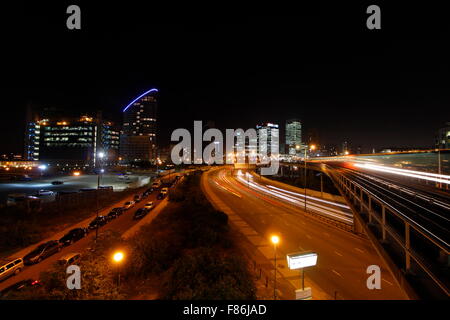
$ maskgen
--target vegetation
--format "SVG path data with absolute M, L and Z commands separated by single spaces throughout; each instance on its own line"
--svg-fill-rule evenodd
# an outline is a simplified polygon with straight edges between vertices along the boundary
M 127 276 L 132 278 L 136 276 L 142 278 L 158 276 L 166 281 L 160 285 L 160 298 L 167 299 L 254 299 L 256 290 L 245 260 L 232 240 L 228 226 L 228 216 L 214 209 L 205 197 L 200 189 L 201 172 L 196 172 L 192 175 L 188 176 L 174 189 L 169 192 L 169 205 L 152 223 L 143 227 L 130 243 L 133 264 L 129 266 Z

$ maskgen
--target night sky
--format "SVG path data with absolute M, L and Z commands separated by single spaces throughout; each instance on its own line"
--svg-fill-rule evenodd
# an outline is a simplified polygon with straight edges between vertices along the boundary
M 366 29 L 366 4 L 328 4 L 288 7 L 271 4 L 244 7 L 238 2 L 217 2 L 213 5 L 182 5 L 173 3 L 164 7 L 148 0 L 146 5 L 132 5 L 130 1 L 113 4 L 106 2 L 95 7 L 86 1 L 62 2 L 52 5 L 18 3 L 2 9 L 0 25 L 2 62 L 0 103 L 6 120 L 0 128 L 0 152 L 22 152 L 22 146 L 26 103 L 53 106 L 69 110 L 92 111 L 101 109 L 114 120 L 121 122 L 121 109 L 136 96 L 152 87 L 159 88 L 159 142 L 167 145 L 172 130 L 179 127 L 193 128 L 193 120 L 214 120 L 219 128 L 249 128 L 264 120 L 281 124 L 291 117 L 301 118 L 306 128 L 317 129 L 321 143 L 341 144 L 346 139 L 354 146 L 361 145 L 366 149 L 394 146 L 433 146 L 435 131 L 450 119 L 449 72 L 449 53 L 450 29 L 445 9 L 407 4 L 396 8 L 379 2 L 382 12 L 382 30 Z M 69 4 L 79 4 L 82 11 L 82 31 L 66 29 L 66 9 Z

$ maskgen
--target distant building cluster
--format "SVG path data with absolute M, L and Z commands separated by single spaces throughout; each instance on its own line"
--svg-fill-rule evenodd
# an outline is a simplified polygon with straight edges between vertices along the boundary
M 29 109 L 27 116 L 25 139 L 25 148 L 23 156 L 10 154 L 1 155 L 0 160 L 7 161 L 35 161 L 58 167 L 62 170 L 95 168 L 101 166 L 121 164 L 127 165 L 138 162 L 144 162 L 152 164 L 158 164 L 171 161 L 171 151 L 174 145 L 162 146 L 157 147 L 157 89 L 152 89 L 145 92 L 130 102 L 123 110 L 123 125 L 117 125 L 110 120 L 104 118 L 101 111 L 94 115 L 84 114 L 68 115 L 56 109 L 48 108 L 36 111 Z M 307 157 L 321 157 L 338 156 L 363 153 L 361 146 L 351 146 L 348 140 L 344 140 L 340 145 L 326 144 L 320 144 L 318 131 L 313 128 L 305 131 L 301 120 L 295 118 L 286 120 L 284 130 L 284 141 L 281 135 L 282 129 L 279 124 L 268 122 L 255 125 L 256 137 L 247 138 L 245 142 L 245 150 L 237 150 L 237 143 L 233 151 L 243 153 L 248 157 L 260 155 L 272 156 L 273 150 L 277 150 L 281 160 L 290 161 L 297 161 Z M 445 126 L 437 131 L 435 147 L 442 149 L 450 149 L 450 121 Z M 372 153 L 378 152 L 385 153 L 406 151 L 419 148 L 388 147 L 377 150 L 372 149 Z M 203 129 L 214 128 L 214 122 L 208 121 Z

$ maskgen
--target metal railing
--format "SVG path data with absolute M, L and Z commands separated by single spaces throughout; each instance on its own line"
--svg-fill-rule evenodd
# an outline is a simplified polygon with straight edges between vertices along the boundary
M 411 242 L 411 232 L 413 229 L 415 235 L 420 236 L 415 241 L 425 241 L 431 244 L 448 259 L 449 251 L 449 247 L 447 243 L 385 201 L 356 182 L 352 180 L 328 166 L 326 166 L 328 173 L 341 190 L 356 212 L 354 213 L 361 221 L 365 226 L 366 232 L 371 232 L 369 227 L 375 227 L 378 223 L 380 233 L 378 236 L 372 232 L 372 240 L 374 237 L 381 243 L 390 242 L 404 253 L 404 262 L 402 266 L 396 266 L 406 274 L 412 274 L 412 260 L 416 265 L 445 295 L 450 296 L 450 291 L 445 282 L 437 276 L 435 271 L 430 264 L 425 262 L 424 258 L 418 252 L 414 250 L 414 243 Z M 390 226 L 386 219 L 394 216 L 394 219 L 401 222 L 403 226 L 403 230 Z M 399 284 L 404 279 L 398 279 L 398 273 L 396 279 Z M 375 206 L 380 209 L 375 210 Z

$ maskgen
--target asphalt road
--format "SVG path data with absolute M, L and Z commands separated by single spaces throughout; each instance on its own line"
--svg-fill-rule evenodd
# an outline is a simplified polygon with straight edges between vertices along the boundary
M 222 169 L 210 173 L 208 183 L 212 191 L 261 236 L 268 239 L 270 235 L 275 233 L 280 235 L 281 241 L 277 250 L 283 256 L 288 253 L 298 251 L 311 250 L 318 253 L 318 264 L 314 267 L 308 268 L 307 277 L 330 298 L 335 296 L 339 299 L 407 299 L 367 239 L 362 238 L 351 233 L 334 227 L 311 218 L 306 214 L 298 206 L 294 206 L 287 201 L 269 196 L 260 190 L 247 185 L 239 181 L 236 176 L 232 175 L 230 169 Z M 366 283 L 368 276 L 366 270 L 369 265 L 378 265 L 381 269 L 381 290 L 368 290 Z M 225 173 L 226 180 L 222 179 Z
M 35 280 L 39 278 L 40 273 L 50 268 L 53 263 L 66 254 L 74 252 L 81 253 L 90 247 L 91 242 L 95 237 L 95 228 L 84 238 L 64 248 L 59 252 L 45 259 L 41 262 L 35 265 L 27 266 L 17 275 L 8 278 L 0 283 L 0 291 L 5 288 L 19 281 L 27 279 L 31 279 Z M 134 212 L 145 205 L 148 201 L 153 201 L 155 207 L 146 215 L 151 215 L 162 200 L 157 200 L 156 197 L 159 192 L 155 191 L 133 207 L 123 213 L 122 215 L 99 228 L 99 234 L 108 230 L 112 230 L 121 234 L 123 234 L 141 220 L 133 220 Z M 119 206 L 128 200 L 132 200 L 132 195 L 130 198 L 116 204 L 115 206 Z M 101 215 L 107 215 L 110 210 L 105 210 L 99 213 Z M 37 245 L 37 244 L 28 248 L 27 252 L 32 251 Z M 164 177 L 162 181 L 166 182 L 173 177 Z M 20 255 L 12 255 L 15 257 L 20 257 Z M 56 236 L 54 240 L 59 240 Z M 22 253 L 25 250 L 21 250 Z

